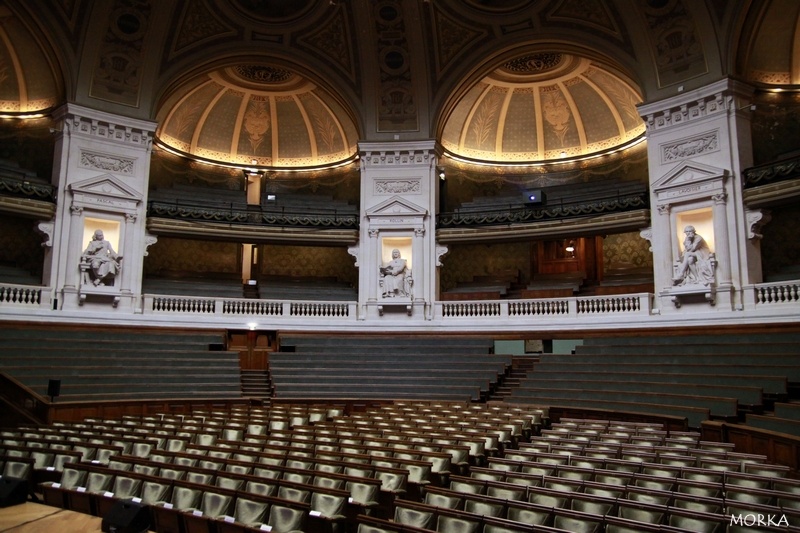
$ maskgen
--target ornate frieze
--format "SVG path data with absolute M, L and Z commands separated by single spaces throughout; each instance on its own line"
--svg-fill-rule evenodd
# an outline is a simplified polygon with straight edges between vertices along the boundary
M 753 92 L 753 88 L 738 82 L 726 79 L 709 86 L 701 92 L 697 91 L 689 92 L 666 101 L 661 101 L 643 105 L 639 107 L 639 112 L 645 121 L 647 133 L 651 134 L 657 131 L 680 127 L 712 117 L 723 116 L 727 113 L 742 112 L 748 109 Z M 701 135 L 706 135 L 710 132 Z
M 132 175 L 134 172 L 134 159 L 106 155 L 87 151 L 82 151 L 80 157 L 80 167 L 93 169 L 120 174 Z
M 661 164 L 694 157 L 711 152 L 715 152 L 719 150 L 719 132 L 717 130 L 670 143 L 661 145 Z
M 393 179 L 387 180 L 379 179 L 374 181 L 374 194 L 377 195 L 414 194 L 420 194 L 421 188 L 421 184 L 419 179 L 405 179 L 407 180 Z
M 152 143 L 154 124 L 153 129 L 122 124 L 116 124 L 90 116 L 82 116 L 77 113 L 68 113 L 65 117 L 64 128 L 66 133 L 73 134 L 79 134 L 142 147 L 149 149 Z
M 434 153 L 431 149 L 409 149 L 407 150 L 379 150 L 362 152 L 361 157 L 362 171 L 364 167 L 370 167 L 389 166 L 393 167 L 400 166 L 416 166 L 424 164 L 429 164 Z

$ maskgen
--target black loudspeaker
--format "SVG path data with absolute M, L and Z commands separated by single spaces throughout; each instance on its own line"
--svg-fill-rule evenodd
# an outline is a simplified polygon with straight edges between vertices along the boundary
M 226 348 L 224 343 L 209 343 L 209 351 L 225 351 Z
M 150 529 L 150 521 L 149 510 L 145 505 L 134 502 L 131 500 L 119 500 L 108 512 L 102 519 L 101 530 L 106 533 L 136 533 L 145 532 Z
M 56 397 L 60 395 L 61 380 L 57 379 L 50 379 L 48 384 L 47 395 L 52 398 Z
M 29 491 L 29 488 L 27 480 L 15 478 L 3 477 L 0 480 L 0 508 L 8 507 L 26 502 Z

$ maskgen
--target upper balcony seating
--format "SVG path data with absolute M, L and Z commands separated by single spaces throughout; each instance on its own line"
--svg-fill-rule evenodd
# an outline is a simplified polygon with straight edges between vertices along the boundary
M 224 333 L 205 333 L 166 331 L 145 329 L 63 328 L 49 326 L 28 328 L 18 327 L 0 328 L 0 369 L 43 396 L 47 395 L 50 379 L 61 380 L 58 401 L 151 398 L 185 398 L 198 396 L 231 398 L 241 396 L 241 381 L 238 351 L 210 350 L 211 346 L 224 346 Z
M 298 337 L 281 338 L 281 350 L 270 355 L 270 371 L 277 397 L 373 398 L 384 397 L 398 398 L 471 399 L 477 400 L 487 396 L 510 367 L 512 357 L 491 354 L 489 344 L 479 339 L 461 344 L 448 338 L 370 337 Z
M 40 277 L 34 275 L 22 268 L 12 265 L 0 264 L 0 283 L 6 283 L 20 285 L 41 285 L 41 281 Z

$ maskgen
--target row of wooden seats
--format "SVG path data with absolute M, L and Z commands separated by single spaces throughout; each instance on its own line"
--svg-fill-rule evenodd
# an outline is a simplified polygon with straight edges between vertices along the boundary
M 263 495 L 245 490 L 240 491 L 140 474 L 112 471 L 106 468 L 95 468 L 85 465 L 74 465 L 66 469 L 60 482 L 41 485 L 46 504 L 104 517 L 119 500 L 147 507 L 150 517 L 149 523 L 155 531 L 184 531 L 188 533 L 230 531 L 250 531 L 261 528 L 261 524 L 266 524 L 276 531 L 286 532 L 305 528 L 313 533 L 331 533 L 333 524 L 344 520 L 342 513 L 347 502 L 344 495 L 321 491 L 314 501 L 320 510 L 314 511 L 311 503 L 297 501 Z
M 113 435 L 105 431 L 99 434 L 88 433 L 70 440 L 60 441 L 62 446 L 67 447 L 83 461 L 90 461 L 95 464 L 109 464 L 119 457 L 129 456 L 137 460 L 156 460 L 162 463 L 172 462 L 172 458 L 181 456 L 197 462 L 200 457 L 204 457 L 208 467 L 220 467 L 228 462 L 237 462 L 241 467 L 256 463 L 278 466 L 294 460 L 297 467 L 306 467 L 310 465 L 308 458 L 314 456 L 313 450 L 272 443 L 260 442 L 212 441 L 207 444 L 189 444 L 187 440 L 174 436 L 168 438 L 159 434 L 144 434 L 144 438 L 129 439 L 127 435 Z M 6 448 L 10 446 L 21 447 L 30 451 L 39 450 L 39 445 L 58 446 L 59 441 L 36 437 L 5 437 L 1 445 Z M 334 465 L 328 464 L 326 468 L 341 470 L 349 463 L 370 463 L 373 458 L 367 454 L 336 454 L 327 451 L 326 456 L 345 456 L 350 460 Z M 404 487 L 409 473 L 402 469 L 386 467 L 380 471 L 394 477 L 401 476 L 404 478 L 390 481 L 395 487 Z M 418 468 L 421 479 L 431 467 L 427 462 L 396 459 L 406 467 Z
M 394 412 L 390 410 L 376 409 L 373 411 L 346 421 L 354 423 L 349 423 L 319 422 L 323 425 L 329 425 L 336 428 L 353 428 L 359 430 L 369 430 L 368 425 L 370 421 L 381 423 L 390 423 Z M 564 440 L 574 440 L 581 437 L 590 438 L 587 434 L 591 431 L 589 424 L 575 423 L 565 427 L 564 436 Z M 488 406 L 484 406 L 474 412 L 484 414 L 487 420 L 491 418 L 503 421 L 520 416 L 520 411 L 511 411 L 510 406 L 506 413 L 509 417 L 502 417 L 499 405 L 497 410 L 490 410 Z M 215 446 L 207 447 L 206 454 L 210 454 L 213 450 L 215 454 L 232 454 L 231 448 L 235 443 L 231 441 L 226 441 L 223 439 L 217 439 Z M 410 411 L 403 410 L 403 408 L 398 409 L 397 413 L 406 413 L 412 416 L 419 414 L 425 413 L 427 420 L 433 414 L 431 411 L 435 410 L 434 404 L 429 404 L 429 406 L 410 406 L 404 407 Z M 542 435 L 543 439 L 547 439 L 549 444 L 555 445 L 559 442 L 557 432 L 548 432 Z M 662 434 L 656 434 L 658 430 L 654 429 L 651 435 L 642 435 L 642 437 L 647 436 L 653 438 L 652 444 L 659 443 L 664 443 L 666 436 Z M 425 491 L 434 489 L 431 484 L 427 484 L 424 491 L 408 491 L 405 497 L 411 497 L 415 494 L 422 495 Z M 611 426 L 610 424 L 603 427 L 597 428 L 600 433 L 614 430 L 619 429 L 618 425 Z M 302 434 L 306 430 L 311 429 L 307 426 L 297 426 L 292 430 Z M 308 449 L 304 452 L 300 451 L 301 454 L 307 454 L 313 457 L 320 454 L 315 450 Z M 639 431 L 646 432 L 643 426 L 626 426 L 633 429 L 634 434 Z M 249 446 L 249 442 L 242 441 L 238 443 L 240 453 L 243 448 Z M 509 454 L 514 453 L 511 447 L 502 449 L 502 453 Z M 214 462 L 221 462 L 227 464 L 235 464 L 219 460 L 215 457 L 207 459 Z M 502 459 L 500 456 L 496 458 L 490 458 L 492 464 L 493 463 Z M 269 435 L 264 435 L 262 440 L 266 441 L 269 439 Z M 200 447 L 194 445 L 197 451 L 202 451 Z M 167 455 L 163 451 L 155 455 Z M 681 442 L 689 442 L 688 435 L 686 435 L 687 439 Z M 472 410 L 466 410 L 466 413 L 471 414 Z M 571 455 L 577 456 L 579 452 L 575 452 Z M 495 470 L 490 467 L 485 470 Z M 473 472 L 478 468 L 472 467 Z M 317 423 L 312 428 L 316 429 Z M 198 454 L 185 454 L 188 455 L 200 455 Z M 350 417 L 342 417 L 343 420 Z M 277 431 L 274 437 L 278 436 Z M 558 425 L 553 426 L 558 429 Z M 584 435 L 579 435 L 579 433 L 584 433 Z M 449 477 L 452 481 L 453 476 Z M 568 460 L 571 457 L 567 456 Z M 681 435 L 674 435 L 677 437 Z M 580 441 L 585 443 L 587 441 Z M 388 427 L 386 429 L 392 429 Z M 655 446 L 649 447 L 654 448 Z

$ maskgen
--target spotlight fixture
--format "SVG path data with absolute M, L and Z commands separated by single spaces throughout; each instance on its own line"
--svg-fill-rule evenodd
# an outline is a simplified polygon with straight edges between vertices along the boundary
M 442 166 L 437 166 L 436 168 L 437 174 L 440 180 L 444 180 L 446 179 L 446 175 L 445 168 Z
M 575 247 L 575 242 L 571 240 L 571 242 L 570 240 L 565 248 L 565 251 L 569 254 L 574 257 Z

